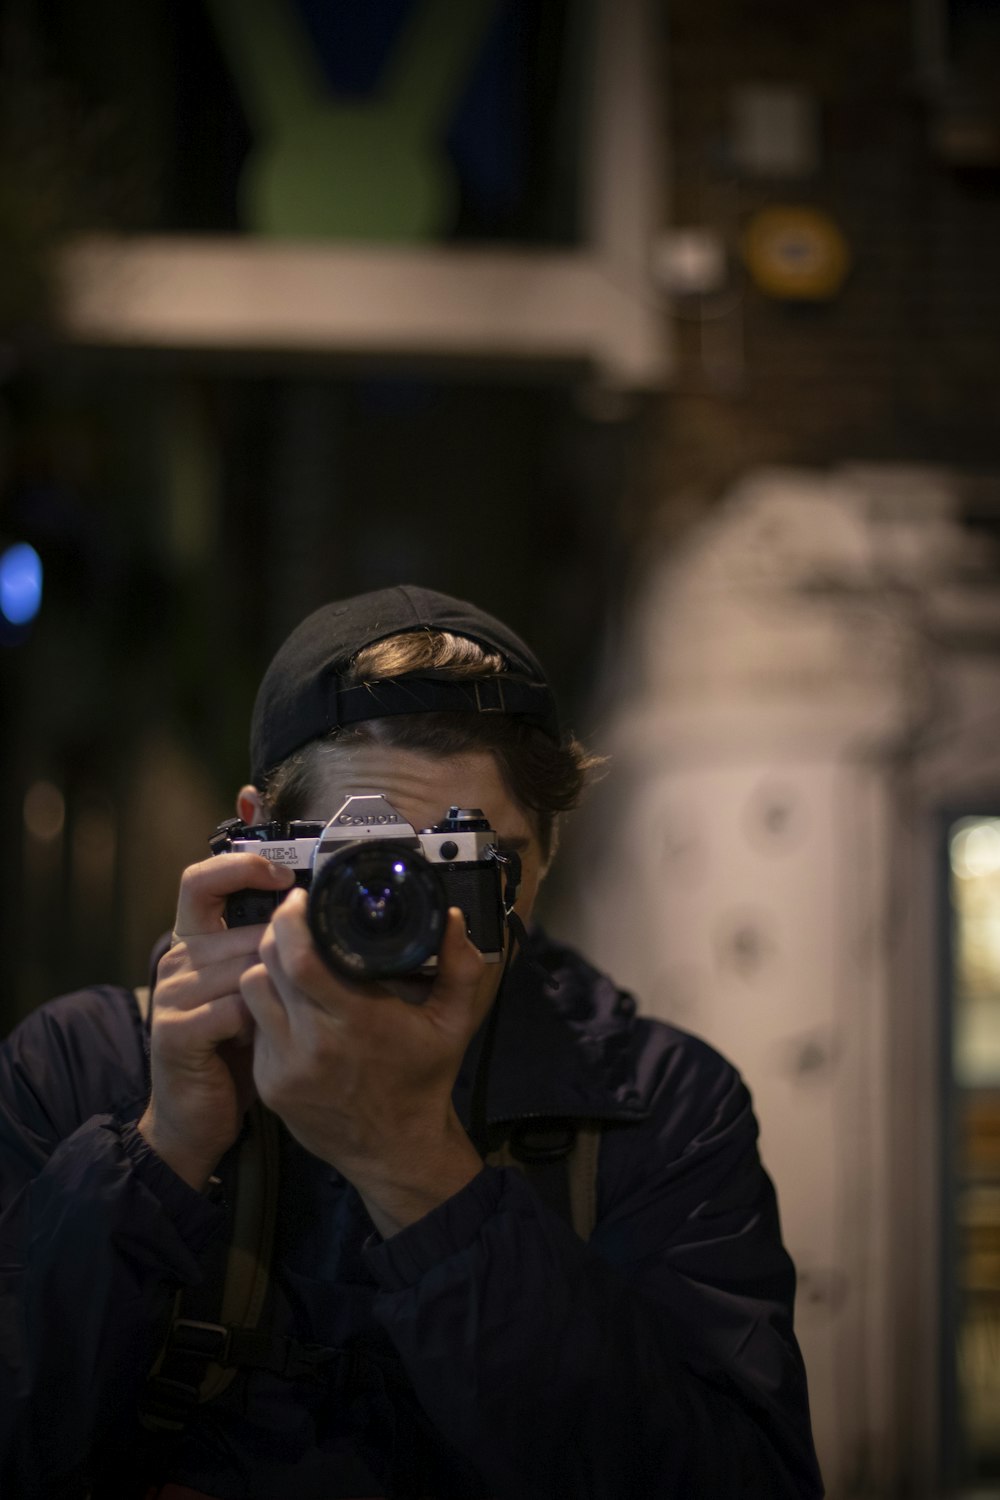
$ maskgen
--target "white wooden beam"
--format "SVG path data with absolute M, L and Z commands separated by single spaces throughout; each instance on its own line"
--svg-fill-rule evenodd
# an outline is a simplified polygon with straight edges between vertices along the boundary
M 158 238 L 95 237 L 67 246 L 62 259 L 62 325 L 69 338 L 88 345 L 470 357 L 484 359 L 591 360 L 613 384 L 639 388 L 661 385 L 669 367 L 661 322 L 629 287 L 621 285 L 594 254 L 467 249 L 350 247 L 273 240 L 171 236 Z

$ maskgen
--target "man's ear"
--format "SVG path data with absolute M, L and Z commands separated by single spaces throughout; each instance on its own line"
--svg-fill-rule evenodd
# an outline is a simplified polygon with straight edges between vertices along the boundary
M 559 846 L 561 826 L 561 821 L 559 815 L 555 815 L 552 819 L 550 833 L 548 854 L 542 865 L 539 875 L 539 883 L 543 880 L 550 870 Z
M 267 807 L 258 788 L 250 784 L 241 787 L 236 800 L 237 815 L 248 825 L 260 824 L 269 821 L 269 815 Z

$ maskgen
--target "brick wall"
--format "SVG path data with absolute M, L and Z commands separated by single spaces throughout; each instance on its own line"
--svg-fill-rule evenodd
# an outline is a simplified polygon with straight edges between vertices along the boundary
M 845 458 L 941 463 L 972 471 L 1000 470 L 1000 170 L 961 171 L 940 158 L 931 143 L 938 112 L 916 80 L 910 5 L 903 0 L 842 0 L 834 6 L 811 0 L 672 0 L 665 19 L 666 99 L 671 153 L 669 223 L 708 226 L 725 236 L 734 269 L 726 292 L 705 305 L 716 316 L 700 325 L 697 306 L 678 310 L 679 358 L 674 388 L 652 406 L 647 416 L 644 488 L 658 528 L 675 535 L 741 473 L 762 463 L 828 464 Z M 826 303 L 799 305 L 774 301 L 757 289 L 738 258 L 741 234 L 754 211 L 769 204 L 809 205 L 829 213 L 849 241 L 854 267 L 839 296 Z M 751 83 L 798 86 L 814 94 L 821 114 L 819 170 L 807 181 L 750 178 L 733 167 L 730 118 L 733 90 Z

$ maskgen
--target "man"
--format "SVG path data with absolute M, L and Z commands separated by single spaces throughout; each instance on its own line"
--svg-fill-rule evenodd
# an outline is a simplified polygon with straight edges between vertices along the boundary
M 735 1071 L 702 1042 L 650 1019 L 581 959 L 530 926 L 535 895 L 554 851 L 558 815 L 576 802 L 590 762 L 559 724 L 554 698 L 535 656 L 506 626 L 469 604 L 408 586 L 362 596 L 317 610 L 286 640 L 260 685 L 251 732 L 252 780 L 237 797 L 242 823 L 328 822 L 351 796 L 382 795 L 417 832 L 437 825 L 450 807 L 482 810 L 507 873 L 509 970 L 470 940 L 463 910 L 449 908 L 432 969 L 374 980 L 345 979 L 312 938 L 305 894 L 276 859 L 233 849 L 184 871 L 170 945 L 157 966 L 149 1039 L 134 994 L 112 987 L 85 991 L 42 1008 L 13 1033 L 0 1057 L 3 1325 L 0 1347 L 0 1493 L 26 1497 L 389 1497 L 634 1500 L 644 1497 L 814 1497 L 822 1492 L 811 1441 L 804 1371 L 792 1330 L 793 1269 L 781 1245 L 773 1190 L 758 1161 L 750 1100 Z M 277 1185 L 270 1229 L 235 1227 L 256 1186 L 248 1142 L 264 1126 L 276 1134 Z M 595 1178 L 576 1172 L 573 1222 L 557 1200 L 568 1142 L 597 1139 Z M 268 922 L 225 925 L 226 901 L 247 890 L 280 897 Z M 228 1317 L 240 1256 L 254 1262 L 253 1317 Z

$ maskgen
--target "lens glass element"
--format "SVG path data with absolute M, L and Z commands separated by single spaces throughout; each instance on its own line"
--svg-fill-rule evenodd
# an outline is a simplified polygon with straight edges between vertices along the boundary
M 404 913 L 404 904 L 391 887 L 380 881 L 380 883 L 359 884 L 354 895 L 354 919 L 360 928 L 374 936 L 387 936 L 399 927 Z

